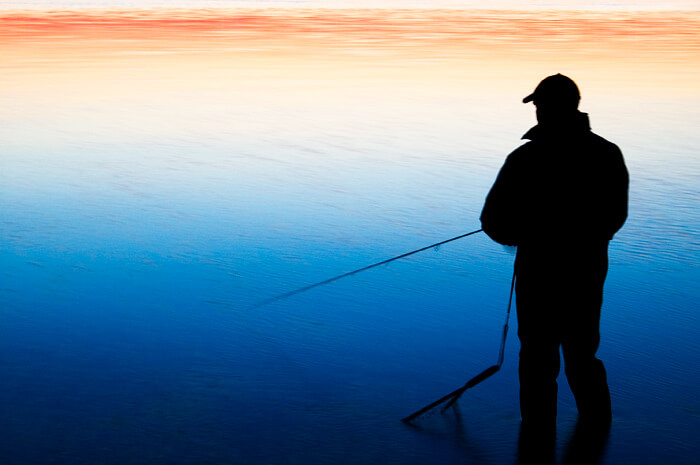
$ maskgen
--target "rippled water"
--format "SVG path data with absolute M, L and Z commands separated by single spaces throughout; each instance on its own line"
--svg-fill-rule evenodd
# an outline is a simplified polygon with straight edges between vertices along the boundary
M 411 429 L 397 420 L 454 388 L 495 361 L 512 269 L 512 254 L 479 234 L 256 310 L 249 307 L 259 300 L 478 228 L 482 202 L 502 162 L 534 120 L 533 107 L 519 103 L 545 75 L 562 72 L 577 80 L 595 132 L 620 144 L 631 174 L 630 220 L 613 241 L 599 352 L 608 369 L 616 417 L 604 463 L 693 464 L 697 457 L 699 353 L 698 300 L 700 141 L 700 16 L 695 13 L 546 13 L 420 10 L 235 10 L 2 12 L 0 34 L 0 241 L 0 453 L 5 464 L 301 463 L 513 463 L 518 432 L 517 343 L 512 329 L 502 372 L 464 396 L 458 415 L 432 416 Z M 560 449 L 573 429 L 576 408 L 566 386 L 560 394 Z

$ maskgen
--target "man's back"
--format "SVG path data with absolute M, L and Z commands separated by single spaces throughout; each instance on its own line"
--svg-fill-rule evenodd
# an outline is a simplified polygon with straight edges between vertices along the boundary
M 523 137 L 531 140 L 509 155 L 487 199 L 481 219 L 485 232 L 498 242 L 510 245 L 541 246 L 551 247 L 556 245 L 606 241 L 621 227 L 627 217 L 627 196 L 628 176 L 620 150 L 616 146 L 590 131 L 586 114 L 578 113 L 576 118 L 567 125 L 547 130 L 538 125 Z

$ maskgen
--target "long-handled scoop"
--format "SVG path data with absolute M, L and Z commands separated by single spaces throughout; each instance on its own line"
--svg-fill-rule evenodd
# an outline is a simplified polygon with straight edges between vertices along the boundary
M 472 378 L 464 385 L 437 400 L 402 419 L 403 423 L 409 423 L 416 418 L 431 410 L 445 402 L 447 402 L 443 408 L 443 411 L 452 406 L 462 395 L 466 390 L 475 386 L 493 375 L 501 368 L 504 357 L 505 344 L 508 330 L 508 323 L 510 315 L 515 281 L 515 272 L 512 279 L 510 292 L 505 323 L 504 325 L 499 353 L 498 363 L 488 368 Z

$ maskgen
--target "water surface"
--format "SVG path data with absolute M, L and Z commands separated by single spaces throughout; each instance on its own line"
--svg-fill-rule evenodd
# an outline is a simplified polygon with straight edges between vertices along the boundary
M 155 10 L 2 11 L 0 92 L 0 369 L 0 453 L 8 464 L 81 463 L 334 463 L 513 463 L 518 431 L 517 344 L 512 327 L 503 371 L 465 396 L 457 413 L 427 418 L 414 430 L 397 421 L 495 362 L 514 255 L 479 234 L 257 310 L 249 309 L 258 300 L 475 229 L 483 200 L 503 161 L 534 121 L 533 107 L 519 103 L 544 76 L 561 71 L 578 81 L 594 131 L 621 146 L 632 177 L 629 221 L 613 240 L 599 354 L 608 367 L 615 420 L 604 463 L 696 463 L 700 406 L 697 395 L 700 355 L 697 309 L 700 248 L 698 236 L 700 17 L 696 12 L 539 12 L 281 9 Z M 563 381 L 560 397 L 560 449 L 574 427 L 575 405 Z

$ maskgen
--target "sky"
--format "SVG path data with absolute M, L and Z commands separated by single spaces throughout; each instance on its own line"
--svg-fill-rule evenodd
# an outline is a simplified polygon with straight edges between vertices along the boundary
M 240 6 L 251 7 L 316 7 L 339 8 L 422 8 L 507 9 L 596 10 L 700 10 L 700 0 L 589 0 L 585 1 L 573 0 L 490 0 L 487 4 L 481 0 L 0 0 L 0 9 L 86 8 L 113 7 L 125 8 L 176 7 L 235 7 Z

